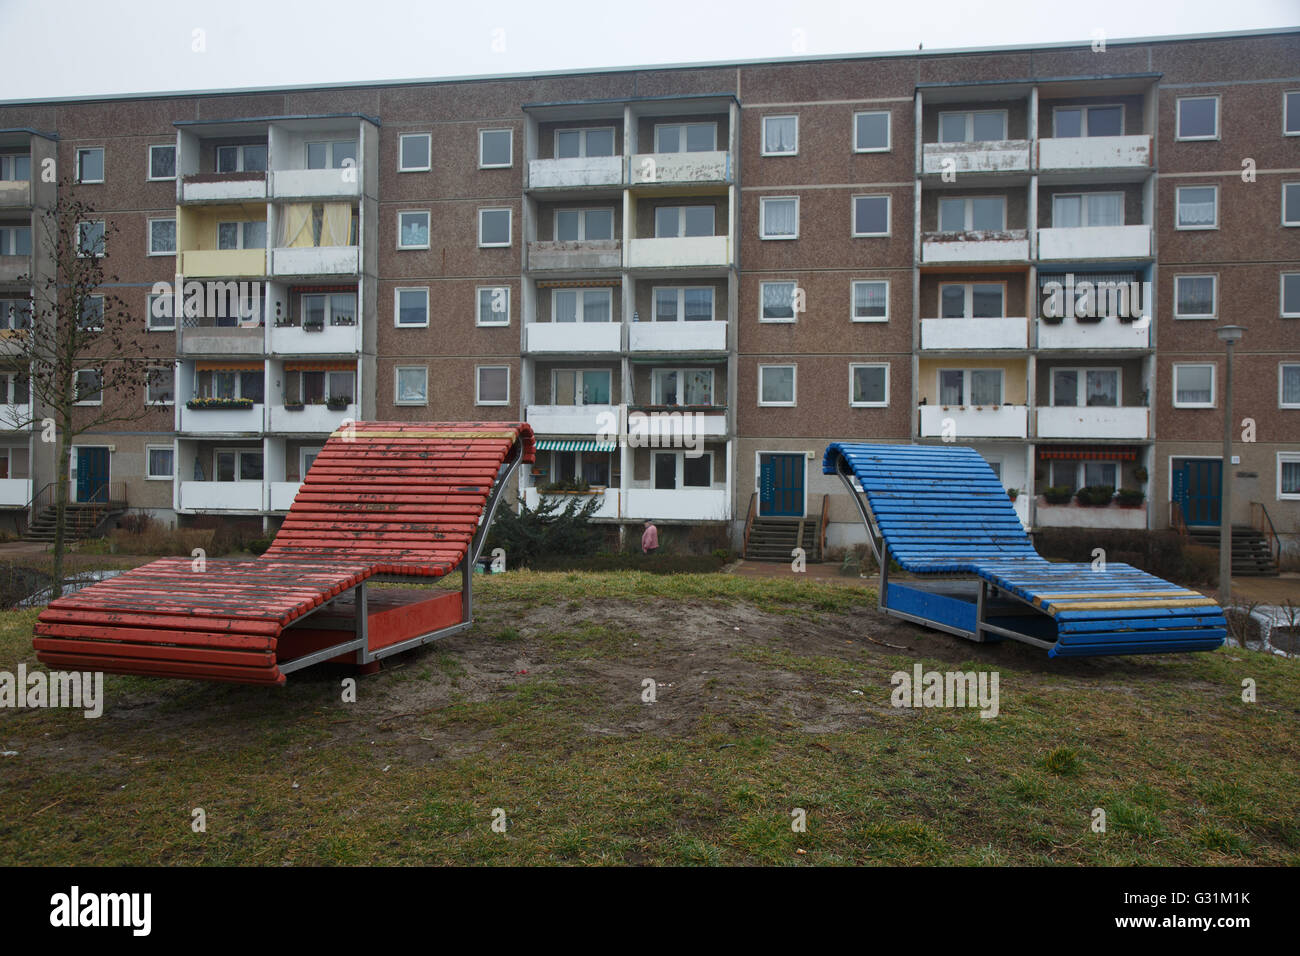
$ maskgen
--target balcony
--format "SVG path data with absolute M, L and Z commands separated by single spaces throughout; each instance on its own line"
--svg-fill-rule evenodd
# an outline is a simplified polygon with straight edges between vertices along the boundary
M 954 406 L 924 405 L 919 407 L 921 437 L 940 438 L 953 435 L 958 443 L 980 438 L 1025 438 L 1027 434 L 1027 408 L 1023 406 L 1002 405 L 998 406 Z
M 1027 173 L 1030 167 L 1030 143 L 1026 140 L 1005 140 L 1001 141 L 949 143 L 928 143 L 923 145 L 923 173 L 928 176 L 939 176 L 946 172 L 960 176 L 975 174 L 1008 174 Z
M 724 438 L 727 433 L 727 421 L 724 407 L 629 406 L 627 431 L 637 442 L 650 447 L 684 447 L 684 442 L 692 443 L 701 438 Z
M 187 279 L 218 278 L 233 278 L 253 276 L 264 276 L 266 272 L 266 249 L 257 248 L 234 250 L 193 250 L 180 252 L 177 257 L 177 271 Z
M 259 324 L 248 326 L 182 326 L 179 344 L 179 353 L 188 356 L 204 355 L 225 356 L 261 356 L 264 352 L 264 330 Z
M 586 405 L 528 405 L 526 411 L 526 419 L 536 434 L 559 435 L 595 435 L 603 431 L 612 435 L 612 428 L 617 426 L 619 406 L 607 404 Z
M 1054 322 L 1038 320 L 1038 349 L 1102 350 L 1117 349 L 1145 349 L 1149 347 L 1150 319 L 1141 319 L 1125 322 L 1113 317 L 1107 317 L 1095 322 L 1084 322 L 1077 319 L 1064 319 Z
M 360 325 L 339 325 L 326 324 L 318 326 L 303 326 L 295 325 L 275 326 L 271 327 L 271 351 L 276 354 L 302 355 L 325 354 L 354 354 L 360 350 L 359 333 Z
M 182 203 L 237 203 L 251 201 L 265 201 L 267 197 L 267 174 L 263 172 L 237 172 L 233 173 L 202 173 L 185 176 L 182 181 Z
M 1142 259 L 1150 257 L 1151 243 L 1151 227 L 1147 225 L 1127 225 L 1123 226 L 1095 226 L 1064 228 L 1047 228 L 1038 230 L 1038 256 L 1040 260 L 1073 261 L 1089 259 Z
M 627 267 L 643 269 L 726 268 L 730 262 L 730 245 L 729 236 L 705 236 L 634 239 L 630 241 L 627 257 Z
M 631 351 L 654 352 L 725 352 L 727 348 L 727 321 L 683 321 L 679 322 L 637 322 L 629 325 L 629 347 Z
M 353 199 L 360 196 L 361 171 L 358 167 L 328 169 L 296 169 L 276 170 L 271 173 L 271 198 L 277 200 L 323 199 Z
M 730 154 L 726 150 L 701 152 L 636 154 L 632 158 L 629 172 L 631 185 L 673 185 L 707 183 L 723 183 L 730 180 Z
M 937 350 L 972 350 L 981 351 L 1001 349 L 1026 349 L 1028 345 L 1028 322 L 1027 318 L 1008 317 L 1004 318 L 921 319 L 921 348 Z
M 599 497 L 600 503 L 591 517 L 596 518 L 615 519 L 620 517 L 620 491 L 616 488 L 608 488 L 583 495 L 567 494 L 541 494 L 536 487 L 525 488 L 525 504 L 531 509 L 536 509 L 543 497 L 550 499 L 559 498 L 562 506 L 570 499 L 577 498 L 580 504 L 585 504 L 592 497 Z
M 297 481 L 270 482 L 270 502 L 269 511 L 288 511 L 291 506 L 296 495 L 301 487 L 302 483 Z
M 0 430 L 25 430 L 34 428 L 35 424 L 31 415 L 31 406 L 25 403 L 21 404 L 6 403 L 8 404 L 0 404 Z
M 579 241 L 533 241 L 528 243 L 528 267 L 530 271 L 576 270 L 607 270 L 620 268 L 622 264 L 622 244 L 620 240 L 583 240 Z
M 21 208 L 33 206 L 32 188 L 30 180 L 6 180 L 0 182 L 0 208 Z
M 1147 527 L 1147 502 L 1135 507 L 1121 507 L 1116 503 L 1103 507 L 1082 506 L 1073 501 L 1063 505 L 1048 504 L 1040 495 L 1036 507 L 1035 525 L 1040 528 L 1048 527 L 1143 530 Z
M 1150 438 L 1147 407 L 1059 406 L 1036 408 L 1036 433 L 1038 438 L 1053 439 L 1111 439 L 1144 440 Z
M 265 404 L 258 403 L 248 408 L 220 408 L 192 409 L 181 404 L 179 432 L 189 434 L 260 434 L 263 430 L 265 418 Z
M 576 323 L 572 322 L 552 323 L 531 322 L 526 324 L 526 350 L 535 353 L 604 353 L 621 351 L 621 323 Z
M 21 276 L 30 275 L 32 271 L 30 255 L 0 255 L 0 282 L 14 282 Z
M 528 168 L 528 189 L 569 189 L 589 187 L 621 186 L 623 179 L 623 156 L 583 157 L 557 159 L 540 159 L 530 160 Z
M 0 508 L 24 508 L 32 501 L 32 483 L 30 479 L 19 479 L 9 478 L 0 480 Z
M 272 274 L 277 277 L 305 277 L 339 275 L 354 276 L 359 273 L 359 246 L 310 246 L 308 247 L 278 248 L 272 249 Z
M 1006 230 L 995 232 L 927 233 L 923 234 L 922 257 L 924 264 L 947 263 L 978 263 L 1028 260 L 1029 251 L 1028 234 L 1026 230 Z
M 276 405 L 270 406 L 270 421 L 269 430 L 273 432 L 328 434 L 339 428 L 345 419 L 357 420 L 359 413 L 359 405 L 352 403 L 341 409 L 332 409 L 326 404 L 311 404 L 300 406 Z
M 726 491 L 721 489 L 689 488 L 669 490 L 634 488 L 623 492 L 623 518 L 642 519 L 649 518 L 666 521 L 728 521 L 731 516 L 730 502 Z
M 1038 141 L 1038 167 L 1043 174 L 1058 172 L 1073 174 L 1092 171 L 1149 171 L 1151 155 L 1151 137 L 1144 135 L 1125 136 L 1048 138 Z
M 264 483 L 260 481 L 181 481 L 179 485 L 179 511 L 190 511 L 260 512 L 264 510 Z

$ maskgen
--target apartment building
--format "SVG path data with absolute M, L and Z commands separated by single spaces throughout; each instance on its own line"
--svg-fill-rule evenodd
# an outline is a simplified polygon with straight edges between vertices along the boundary
M 1234 484 L 1234 522 L 1271 528 L 1294 549 L 1300 529 L 1300 51 L 1300 31 L 1277 31 L 1083 45 L 806 59 L 440 81 L 0 104 L 0 299 L 25 299 L 14 279 L 42 265 L 32 229 L 54 190 L 39 174 L 47 158 L 76 175 L 79 193 L 120 229 L 105 254 L 146 335 L 166 344 L 167 357 L 130 427 L 81 436 L 69 465 L 83 500 L 100 494 L 181 522 L 225 514 L 276 525 L 325 437 L 348 418 L 528 420 L 539 435 L 539 460 L 517 489 L 525 502 L 578 489 L 599 499 L 597 519 L 611 524 L 722 525 L 737 542 L 755 517 L 800 519 L 824 529 L 829 546 L 862 540 L 856 514 L 837 482 L 820 475 L 820 450 L 835 439 L 972 444 L 996 467 L 1026 527 L 1137 528 L 1217 524 L 1224 467 Z M 20 515 L 54 474 L 53 452 L 31 432 L 0 425 L 0 505 Z M 1224 352 L 1216 326 L 1246 326 L 1236 353 L 1234 460 L 1222 463 Z M 1088 485 L 1135 489 L 1142 499 L 1088 508 L 1062 496 Z M 12 381 L 0 399 L 22 411 L 24 382 Z M 178 285 L 185 299 L 151 300 L 158 282 Z

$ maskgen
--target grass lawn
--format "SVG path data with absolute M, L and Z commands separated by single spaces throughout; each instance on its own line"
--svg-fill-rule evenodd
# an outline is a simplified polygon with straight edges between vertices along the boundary
M 358 679 L 356 703 L 341 700 L 346 670 L 319 667 L 295 674 L 279 689 L 108 676 L 103 718 L 88 721 L 78 710 L 0 710 L 0 766 L 0 864 L 873 864 L 1300 864 L 1300 663 L 1233 648 L 1209 654 L 1052 661 L 1040 650 L 1010 643 L 978 645 L 880 616 L 870 590 L 806 580 L 707 575 L 516 573 L 476 578 L 477 625 L 469 631 L 390 662 L 382 673 Z M 890 676 L 919 662 L 928 670 L 996 671 L 1000 676 L 1000 714 L 983 720 L 976 709 L 893 709 Z M 0 614 L 0 670 L 36 665 L 30 641 L 35 611 Z M 1255 681 L 1258 703 L 1241 702 L 1244 679 Z M 1106 811 L 1106 833 L 1091 830 L 1095 807 Z M 806 811 L 806 833 L 791 830 L 794 809 Z M 656 681 L 656 702 L 642 701 L 645 680 Z M 206 833 L 191 827 L 195 808 L 205 811 Z M 495 808 L 505 810 L 505 833 L 492 830 Z

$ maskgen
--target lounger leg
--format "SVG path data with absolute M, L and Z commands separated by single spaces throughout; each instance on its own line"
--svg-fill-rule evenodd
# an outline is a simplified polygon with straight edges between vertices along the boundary
M 368 610 L 367 585 L 364 581 L 355 589 L 355 635 L 361 642 L 361 647 L 356 651 L 357 657 L 358 671 L 362 674 L 371 674 L 377 672 L 380 668 L 379 661 L 371 656 L 368 640 Z

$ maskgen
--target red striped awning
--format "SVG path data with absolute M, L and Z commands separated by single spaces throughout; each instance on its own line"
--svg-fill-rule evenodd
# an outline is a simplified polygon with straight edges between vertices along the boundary
M 355 371 L 355 361 L 339 361 L 298 360 L 285 362 L 285 371 Z
M 202 372 L 207 371 L 260 371 L 264 368 L 261 361 L 247 361 L 233 360 L 227 361 L 215 360 L 213 361 L 198 361 L 195 365 L 196 371 Z
M 538 281 L 536 284 L 538 288 L 584 288 L 617 287 L 621 286 L 621 280 L 617 278 L 605 278 L 603 279 L 573 280 L 556 280 Z
M 1038 446 L 1037 452 L 1039 460 L 1094 460 L 1117 461 L 1136 461 L 1139 453 L 1138 449 L 1132 446 L 1048 446 Z
M 349 285 L 313 285 L 293 286 L 291 290 L 291 294 L 330 293 L 354 293 L 358 290 L 356 283 Z

